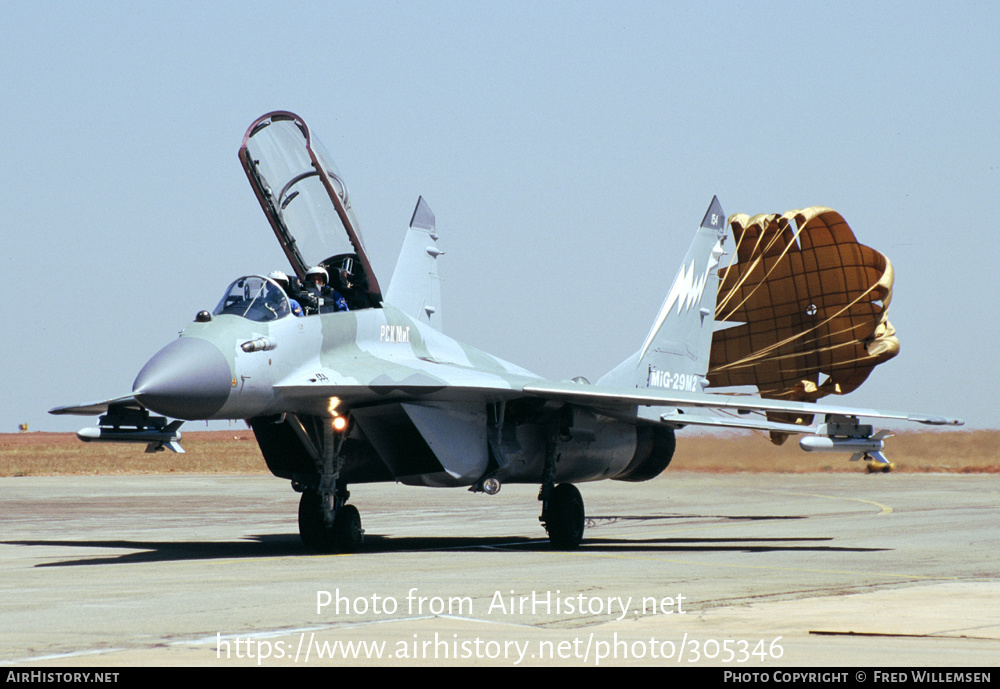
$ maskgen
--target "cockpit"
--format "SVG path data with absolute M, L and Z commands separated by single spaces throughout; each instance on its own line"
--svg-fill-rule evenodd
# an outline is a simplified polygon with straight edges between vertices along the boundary
M 288 316 L 292 313 L 289 301 L 283 289 L 275 282 L 269 279 L 257 276 L 243 276 L 230 285 L 222 299 L 212 313 L 216 316 L 221 315 L 234 315 L 258 322 L 273 321 Z
M 287 288 L 273 279 L 254 275 L 241 277 L 230 284 L 221 300 L 212 312 L 212 316 L 233 315 L 257 322 L 274 321 L 289 315 L 304 316 L 341 311 L 349 311 L 371 307 L 370 297 L 359 281 L 363 279 L 358 273 L 350 256 L 332 258 L 320 264 L 331 277 L 329 285 L 321 291 L 312 291 L 293 277 Z

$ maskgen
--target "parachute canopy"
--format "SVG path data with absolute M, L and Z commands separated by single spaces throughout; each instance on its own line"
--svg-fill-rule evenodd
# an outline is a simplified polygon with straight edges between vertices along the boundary
M 715 321 L 735 325 L 714 333 L 708 377 L 712 387 L 755 386 L 764 398 L 813 401 L 830 394 L 846 394 L 862 384 L 875 366 L 895 356 L 900 346 L 886 315 L 894 279 L 891 264 L 883 254 L 858 243 L 846 221 L 834 209 L 812 207 L 779 215 L 733 215 L 728 219 L 737 243 L 733 261 L 721 274 Z M 777 418 L 771 420 L 811 423 L 811 419 Z

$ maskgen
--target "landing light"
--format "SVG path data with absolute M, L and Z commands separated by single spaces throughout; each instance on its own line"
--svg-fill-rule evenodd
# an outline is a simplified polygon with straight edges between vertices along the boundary
M 329 399 L 328 402 L 327 410 L 330 415 L 335 417 L 338 416 L 337 407 L 339 406 L 340 402 L 339 398 L 334 396 Z
M 342 416 L 337 416 L 333 418 L 333 429 L 338 432 L 341 432 L 345 430 L 347 426 L 347 419 Z

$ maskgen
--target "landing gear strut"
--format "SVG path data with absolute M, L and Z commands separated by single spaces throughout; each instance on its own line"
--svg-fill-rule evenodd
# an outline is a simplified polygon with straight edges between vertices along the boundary
M 547 436 L 545 461 L 539 498 L 542 503 L 542 513 L 539 518 L 548 533 L 551 545 L 554 549 L 561 550 L 576 549 L 582 541 L 585 526 L 585 515 L 583 499 L 578 489 L 572 484 L 563 483 L 555 486 L 556 465 L 558 458 L 556 451 L 556 443 L 558 426 L 550 424 Z
M 360 514 L 355 506 L 346 504 L 350 494 L 340 476 L 344 463 L 343 445 L 345 437 L 329 419 L 289 414 L 285 417 L 314 462 L 315 474 L 305 477 L 301 483 L 293 481 L 293 487 L 302 492 L 298 513 L 299 532 L 303 543 L 311 550 L 323 553 L 357 551 L 363 542 L 364 531 L 361 526 Z

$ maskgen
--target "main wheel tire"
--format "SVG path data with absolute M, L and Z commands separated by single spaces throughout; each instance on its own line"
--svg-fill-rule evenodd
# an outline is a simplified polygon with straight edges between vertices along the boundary
M 343 505 L 337 513 L 333 526 L 333 534 L 336 550 L 343 553 L 352 553 L 357 551 L 363 543 L 364 532 L 361 525 L 360 513 L 354 505 Z
M 551 545 L 555 549 L 563 550 L 577 548 L 582 540 L 585 527 L 585 513 L 583 499 L 578 489 L 573 484 L 561 484 L 553 488 L 549 496 L 544 516 L 545 526 L 548 533 Z
M 298 519 L 300 538 L 308 549 L 320 553 L 329 553 L 334 551 L 336 547 L 335 530 L 326 526 L 323 516 L 323 511 L 320 494 L 306 490 L 301 495 L 298 513 Z

